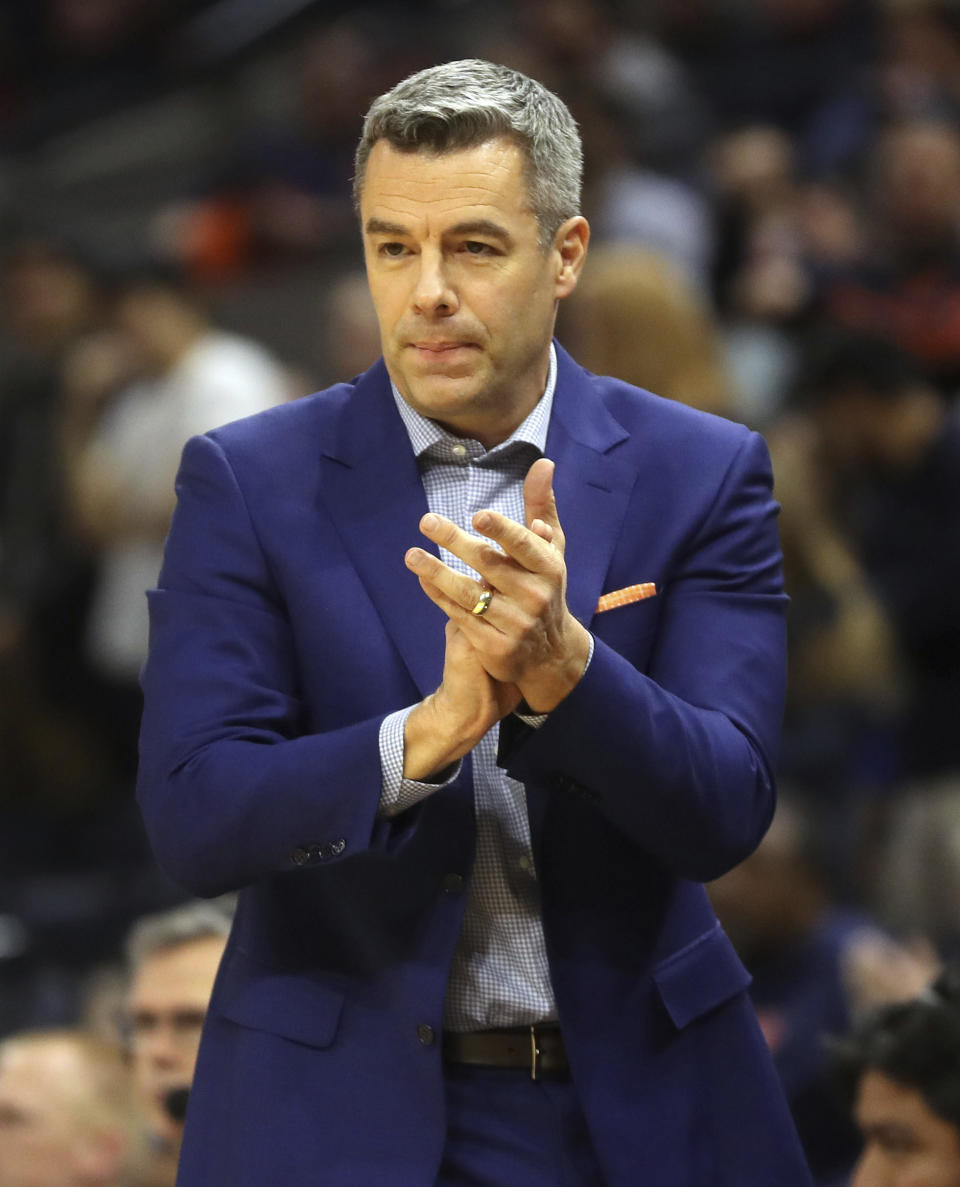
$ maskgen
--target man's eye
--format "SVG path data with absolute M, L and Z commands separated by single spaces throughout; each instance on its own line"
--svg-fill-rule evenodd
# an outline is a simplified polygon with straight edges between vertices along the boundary
M 380 255 L 392 258 L 397 258 L 401 256 L 405 253 L 406 249 L 404 244 L 397 242 L 388 242 L 380 245 L 378 250 Z
M 493 248 L 488 244 L 478 241 L 466 241 L 463 246 L 466 252 L 473 255 L 484 255 L 493 253 Z

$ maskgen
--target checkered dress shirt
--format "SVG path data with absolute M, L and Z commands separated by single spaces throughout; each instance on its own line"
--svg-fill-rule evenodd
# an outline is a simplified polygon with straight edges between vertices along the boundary
M 524 788 L 496 764 L 499 726 L 494 726 L 474 749 L 472 756 L 477 842 L 464 920 L 448 981 L 444 1026 L 457 1032 L 523 1025 L 557 1018 L 547 960 Z M 487 451 L 478 441 L 456 438 L 414 411 L 394 389 L 394 397 L 417 458 L 429 508 L 473 535 L 472 518 L 479 509 L 494 509 L 517 522 L 524 523 L 523 480 L 534 460 L 543 455 L 556 381 L 556 356 L 551 345 L 548 381 L 542 399 L 508 440 Z M 413 706 L 388 716 L 380 729 L 380 747 L 383 778 L 380 814 L 395 815 L 446 785 L 403 779 L 404 723 Z M 441 548 L 442 559 L 457 572 L 478 577 L 461 559 Z

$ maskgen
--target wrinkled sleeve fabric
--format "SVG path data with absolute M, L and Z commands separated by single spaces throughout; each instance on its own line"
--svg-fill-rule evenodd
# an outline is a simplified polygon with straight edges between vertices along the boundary
M 517 727 L 501 734 L 500 762 L 514 779 L 548 786 L 551 794 L 583 796 L 644 850 L 680 876 L 702 881 L 716 877 L 750 854 L 770 822 L 775 802 L 773 772 L 785 690 L 785 621 L 786 609 L 769 458 L 761 437 L 745 434 L 699 524 L 681 551 L 659 594 L 664 604 L 648 670 L 642 672 L 598 637 L 590 666 L 579 684 L 536 732 Z
M 167 873 L 198 895 L 214 895 L 299 866 L 344 859 L 365 848 L 390 849 L 416 821 L 412 810 L 398 826 L 377 816 L 382 780 L 378 740 L 383 714 L 328 732 L 309 732 L 302 701 L 292 632 L 265 553 L 229 460 L 217 440 L 205 435 L 187 442 L 177 480 L 178 499 L 157 589 L 149 592 L 151 623 L 150 655 L 141 677 L 145 700 L 137 794 L 155 854 Z

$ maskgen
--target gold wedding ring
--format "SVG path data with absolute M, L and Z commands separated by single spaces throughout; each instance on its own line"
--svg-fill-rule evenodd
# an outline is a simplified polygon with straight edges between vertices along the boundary
M 487 613 L 491 603 L 493 595 L 493 591 L 489 589 L 484 589 L 470 612 L 475 616 L 480 617 Z

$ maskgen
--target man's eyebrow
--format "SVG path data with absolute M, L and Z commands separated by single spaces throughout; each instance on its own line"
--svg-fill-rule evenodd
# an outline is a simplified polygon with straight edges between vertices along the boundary
M 512 241 L 512 237 L 506 228 L 488 219 L 462 221 L 449 229 L 448 234 L 458 236 L 473 234 L 483 235 L 498 239 L 506 244 Z
M 512 242 L 512 237 L 506 228 L 488 219 L 465 220 L 448 229 L 446 235 L 459 236 L 473 234 L 484 235 L 507 243 Z M 382 234 L 403 237 L 411 233 L 409 227 L 372 216 L 366 223 L 365 232 L 370 235 Z
M 402 225 L 390 222 L 376 217 L 372 217 L 366 222 L 365 231 L 368 234 L 384 234 L 402 237 L 410 234 L 409 228 Z

